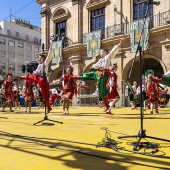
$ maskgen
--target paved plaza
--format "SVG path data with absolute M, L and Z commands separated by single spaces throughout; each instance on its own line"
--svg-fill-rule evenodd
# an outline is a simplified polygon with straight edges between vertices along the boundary
M 53 107 L 52 111 L 48 116 L 49 119 L 54 120 L 59 122 L 47 121 L 33 125 L 44 118 L 44 110 L 33 107 L 31 113 L 24 114 L 24 108 L 16 109 L 14 113 L 8 112 L 9 108 L 5 108 L 7 112 L 0 113 L 0 148 L 1 153 L 0 166 L 0 170 L 72 170 L 70 169 L 79 170 L 143 170 L 170 169 L 170 142 L 148 138 L 143 139 L 140 141 L 144 144 L 149 144 L 158 146 L 158 149 L 154 155 L 154 148 L 148 149 L 140 149 L 137 153 L 132 153 L 133 149 L 132 142 L 134 145 L 137 141 L 135 137 L 118 139 L 118 137 L 128 135 L 137 135 L 141 128 L 140 113 L 140 109 L 131 110 L 129 107 L 123 108 L 112 108 L 113 115 L 108 115 L 104 113 L 102 108 L 97 107 L 71 106 L 69 115 L 63 115 L 61 106 L 59 107 Z M 143 122 L 143 129 L 146 129 L 146 136 L 170 140 L 170 108 L 159 108 L 159 114 L 150 114 L 149 110 L 145 111 Z

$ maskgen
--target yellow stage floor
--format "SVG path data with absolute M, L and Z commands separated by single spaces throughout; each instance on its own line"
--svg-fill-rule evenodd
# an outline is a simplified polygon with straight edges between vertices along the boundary
M 160 157 L 150 156 L 143 155 L 144 149 L 140 150 L 141 154 L 134 153 L 124 150 L 133 150 L 132 142 L 136 142 L 137 138 L 128 138 L 118 139 L 118 136 L 131 135 L 137 135 L 141 128 L 140 113 L 140 109 L 132 110 L 129 108 L 113 108 L 112 111 L 115 115 L 107 115 L 103 113 L 103 109 L 96 107 L 85 107 L 71 106 L 69 115 L 62 115 L 62 107 L 53 107 L 52 111 L 48 116 L 49 119 L 61 122 L 64 124 L 57 123 L 51 124 L 54 122 L 48 121 L 44 121 L 44 124 L 40 123 L 35 126 L 34 123 L 44 118 L 44 110 L 42 109 L 32 108 L 32 113 L 23 114 L 24 108 L 16 109 L 14 113 L 8 112 L 9 108 L 8 107 L 4 113 L 0 112 L 0 170 L 72 170 L 70 169 L 79 170 L 142 170 L 165 169 L 170 169 L 170 142 L 152 139 L 150 137 L 154 137 L 170 140 L 170 108 L 163 108 L 159 109 L 159 114 L 150 115 L 148 109 L 145 113 L 143 121 L 143 129 L 146 129 L 146 135 L 150 136 L 142 139 L 142 143 L 147 144 L 153 142 L 152 147 L 159 143 L 159 152 L 156 153 L 156 156 L 160 155 Z M 99 143 L 107 145 L 107 147 L 95 147 Z M 150 154 L 153 149 L 146 149 L 144 152 Z M 118 142 L 116 146 L 114 145 L 114 141 Z M 105 134 L 106 132 L 105 127 L 109 134 Z

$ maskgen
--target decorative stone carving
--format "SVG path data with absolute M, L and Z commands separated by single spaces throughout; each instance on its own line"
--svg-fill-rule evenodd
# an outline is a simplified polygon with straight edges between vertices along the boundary
M 69 16 L 69 12 L 67 8 L 63 7 L 59 7 L 57 8 L 56 8 L 52 15 L 52 20 L 55 22 L 61 22 L 59 21 L 64 20 L 68 18 Z
M 43 7 L 40 12 L 41 16 L 44 17 L 49 13 L 50 9 L 49 7 Z
M 75 5 L 79 3 L 79 0 L 72 0 L 72 4 Z
M 92 10 L 96 10 L 94 9 L 105 7 L 107 5 L 108 1 L 109 0 L 90 0 L 88 4 L 86 6 L 87 9 L 91 11 Z

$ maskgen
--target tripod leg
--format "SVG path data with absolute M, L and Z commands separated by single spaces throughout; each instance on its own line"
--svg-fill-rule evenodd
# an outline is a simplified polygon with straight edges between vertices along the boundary
M 138 150 L 138 147 L 142 138 L 143 137 L 139 137 L 139 139 L 134 145 L 133 150 L 136 151 Z
M 48 119 L 46 120 L 58 123 L 63 124 L 63 122 L 52 120 Z

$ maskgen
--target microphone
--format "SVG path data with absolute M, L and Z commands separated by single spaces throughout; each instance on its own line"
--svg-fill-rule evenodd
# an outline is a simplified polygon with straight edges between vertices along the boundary
M 152 4 L 157 6 L 160 5 L 160 1 L 156 0 L 158 1 L 149 1 L 151 0 L 145 2 L 149 5 Z

